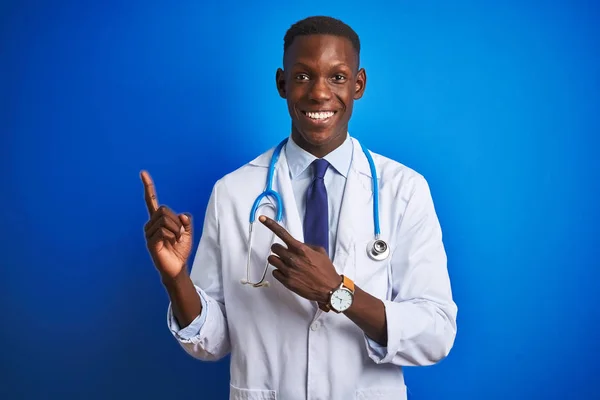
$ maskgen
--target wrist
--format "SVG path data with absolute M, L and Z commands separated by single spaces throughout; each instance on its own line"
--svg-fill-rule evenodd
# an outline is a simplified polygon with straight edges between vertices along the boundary
M 160 274 L 161 278 L 161 282 L 162 282 L 164 286 L 169 287 L 177 286 L 178 284 L 190 277 L 187 270 L 187 266 L 184 264 L 181 269 L 177 274 L 173 276 L 166 274 L 162 273 Z
M 318 302 L 324 305 L 328 304 L 330 300 L 331 293 L 341 285 L 343 281 L 343 277 L 342 276 L 338 274 L 336 280 L 329 283 L 324 291 L 321 296 L 321 300 Z
M 355 289 L 354 282 L 345 275 L 341 275 L 340 278 L 341 282 L 331 290 L 325 308 L 333 311 L 337 313 L 342 313 L 348 310 L 352 306 L 354 297 Z

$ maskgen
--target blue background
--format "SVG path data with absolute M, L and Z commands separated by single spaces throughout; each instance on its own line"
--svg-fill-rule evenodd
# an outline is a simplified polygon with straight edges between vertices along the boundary
M 147 218 L 138 171 L 147 168 L 155 179 L 160 202 L 195 215 L 196 244 L 211 188 L 216 179 L 255 157 L 290 133 L 286 104 L 276 93 L 274 76 L 281 62 L 284 31 L 295 21 L 309 15 L 326 14 L 342 18 L 358 32 L 363 44 L 362 61 L 369 77 L 365 97 L 357 103 L 349 131 L 372 149 L 416 169 L 428 179 L 444 231 L 455 298 L 459 306 L 458 334 L 452 354 L 436 367 L 406 369 L 410 399 L 598 399 L 596 376 L 599 343 L 599 217 L 600 47 L 599 6 L 591 1 L 532 2 L 452 1 L 334 3 L 317 7 L 315 3 L 240 3 L 223 0 L 208 6 L 194 1 L 158 2 L 3 1 L 0 7 L 0 112 L 2 179 L 0 249 L 2 255 L 0 399 L 83 398 L 227 398 L 230 359 L 214 363 L 197 362 L 181 350 L 166 328 L 167 298 L 145 248 L 143 226 Z

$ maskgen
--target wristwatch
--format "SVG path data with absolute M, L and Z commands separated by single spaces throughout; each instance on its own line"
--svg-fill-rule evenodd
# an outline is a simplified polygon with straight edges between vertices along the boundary
M 323 310 L 325 311 L 332 310 L 337 313 L 341 313 L 349 309 L 353 302 L 354 296 L 355 286 L 353 281 L 344 275 L 340 275 L 342 276 L 342 281 L 339 287 L 334 289 L 330 291 L 329 296 L 329 300 L 325 307 L 328 310 Z

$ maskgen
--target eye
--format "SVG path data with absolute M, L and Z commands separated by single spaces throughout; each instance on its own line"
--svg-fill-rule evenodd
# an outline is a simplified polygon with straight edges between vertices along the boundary
M 345 75 L 339 74 L 337 74 L 333 76 L 335 82 L 340 83 L 345 82 L 347 79 Z
M 309 77 L 308 75 L 304 73 L 300 73 L 295 76 L 295 79 L 299 81 L 304 81 L 309 79 Z

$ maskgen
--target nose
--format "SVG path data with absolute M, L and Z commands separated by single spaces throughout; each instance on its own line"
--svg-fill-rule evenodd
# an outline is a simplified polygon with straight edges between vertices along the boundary
M 324 78 L 320 78 L 314 80 L 311 87 L 309 91 L 309 99 L 316 101 L 321 102 L 329 100 L 331 96 L 331 92 L 327 80 Z

